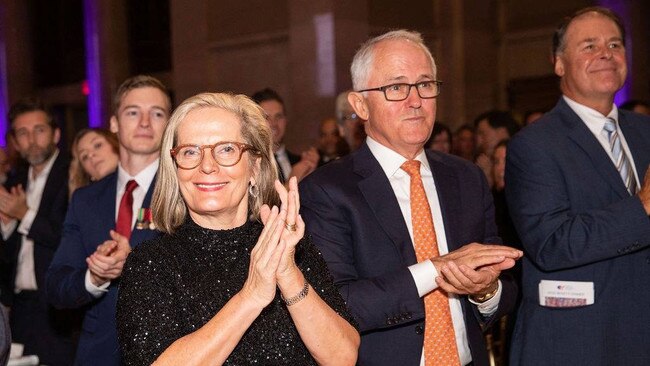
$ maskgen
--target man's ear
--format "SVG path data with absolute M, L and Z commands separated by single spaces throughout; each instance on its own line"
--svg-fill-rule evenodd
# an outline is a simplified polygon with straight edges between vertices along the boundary
M 348 95 L 348 101 L 354 110 L 358 117 L 359 117 L 363 120 L 368 120 L 369 116 L 369 112 L 366 100 L 362 93 L 356 92 L 350 92 Z
M 54 143 L 55 145 L 59 143 L 61 134 L 61 130 L 59 128 L 55 128 L 53 137 Z
M 118 133 L 119 129 L 119 127 L 117 119 L 114 115 L 110 119 L 110 131 L 116 134 Z
M 555 74 L 561 77 L 563 77 L 565 72 L 565 66 L 562 58 L 561 55 L 558 55 L 554 56 L 554 70 Z

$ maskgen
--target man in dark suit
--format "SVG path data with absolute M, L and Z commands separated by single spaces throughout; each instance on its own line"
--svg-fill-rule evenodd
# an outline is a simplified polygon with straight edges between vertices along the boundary
M 355 56 L 351 68 L 355 92 L 350 93 L 349 100 L 357 115 L 366 121 L 367 140 L 358 151 L 319 168 L 300 184 L 302 214 L 315 243 L 319 247 L 346 302 L 359 324 L 362 335 L 358 361 L 360 365 L 473 365 L 489 365 L 481 327 L 489 324 L 513 306 L 516 289 L 511 281 L 498 279 L 501 270 L 511 267 L 522 253 L 506 246 L 478 244 L 501 242 L 497 236 L 491 195 L 483 174 L 475 165 L 455 157 L 422 148 L 432 132 L 439 90 L 434 60 L 419 34 L 402 30 L 388 33 L 365 42 Z M 436 296 L 442 316 L 431 307 L 428 296 Z M 407 171 L 415 163 L 416 169 Z M 445 335 L 436 337 L 436 331 Z
M 263 108 L 272 131 L 273 137 L 273 147 L 274 155 L 278 168 L 278 174 L 279 178 L 282 183 L 288 183 L 290 177 L 295 176 L 299 182 L 317 167 L 320 158 L 317 150 L 313 147 L 305 151 L 300 155 L 293 153 L 287 149 L 283 141 L 288 121 L 285 108 L 284 101 L 277 92 L 270 88 L 266 88 L 253 94 L 251 98 Z
M 554 109 L 515 136 L 508 147 L 506 171 L 506 194 L 512 217 L 522 240 L 526 255 L 523 265 L 523 298 L 513 336 L 511 365 L 647 365 L 650 360 L 650 327 L 650 173 L 650 118 L 616 108 L 613 103 L 615 92 L 622 87 L 626 77 L 625 32 L 619 18 L 609 10 L 597 7 L 580 10 L 561 25 L 554 35 L 555 73 L 561 78 L 560 85 L 563 95 Z
M 490 110 L 479 115 L 474 121 L 475 130 L 477 155 L 474 161 L 483 171 L 486 176 L 489 185 L 492 189 L 494 186 L 493 167 L 494 168 L 493 158 L 494 151 L 499 142 L 506 140 L 513 136 L 518 131 L 518 126 L 511 112 L 510 111 Z
M 75 346 L 72 338 L 74 323 L 68 316 L 69 312 L 56 311 L 48 305 L 45 296 L 45 275 L 60 241 L 63 221 L 68 203 L 67 185 L 69 158 L 65 153 L 59 151 L 56 146 L 60 139 L 60 132 L 48 108 L 40 100 L 28 99 L 14 104 L 9 113 L 12 134 L 18 152 L 30 164 L 17 171 L 0 191 L 0 216 L 2 232 L 2 249 L 5 259 L 8 282 L 4 284 L 3 301 L 10 308 L 10 321 L 14 342 L 25 344 L 24 353 L 38 355 L 42 363 L 50 365 L 65 365 L 72 362 Z
M 159 160 L 161 139 L 171 108 L 171 102 L 166 89 L 159 80 L 146 76 L 136 76 L 125 81 L 117 91 L 114 101 L 114 113 L 110 124 L 111 130 L 117 134 L 119 142 L 120 163 L 116 172 L 93 184 L 75 191 L 64 224 L 63 239 L 48 272 L 47 287 L 49 301 L 59 308 L 87 308 L 75 363 L 81 365 L 120 365 L 120 360 L 115 319 L 118 284 L 124 263 L 131 249 L 143 241 L 159 235 L 151 226 L 151 214 L 149 207 Z

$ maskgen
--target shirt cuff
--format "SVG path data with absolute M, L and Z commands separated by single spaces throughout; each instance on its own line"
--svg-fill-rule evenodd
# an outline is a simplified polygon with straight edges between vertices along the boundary
M 37 211 L 30 208 L 28 208 L 28 209 L 24 216 L 20 221 L 20 223 L 17 230 L 20 234 L 24 235 L 28 235 L 32 225 L 37 213 Z
M 2 237 L 5 242 L 9 238 L 16 228 L 17 226 L 17 220 L 13 219 L 6 224 L 4 222 L 0 221 L 0 228 L 2 233 Z
M 413 278 L 420 297 L 423 297 L 430 292 L 438 288 L 438 286 L 434 279 L 439 275 L 432 261 L 428 259 L 410 266 L 408 268 Z
M 105 293 L 109 291 L 107 289 L 112 281 L 109 281 L 105 283 L 98 287 L 93 284 L 90 278 L 90 271 L 88 270 L 86 271 L 85 280 L 85 287 L 86 289 L 93 297 L 98 298 L 105 294 Z
M 489 317 L 493 315 L 497 310 L 500 299 L 502 292 L 502 285 L 500 280 L 498 280 L 498 288 L 496 293 L 493 297 L 486 301 L 482 303 L 478 303 L 472 300 L 471 296 L 468 296 L 469 301 L 473 304 L 476 305 L 480 313 L 485 317 Z

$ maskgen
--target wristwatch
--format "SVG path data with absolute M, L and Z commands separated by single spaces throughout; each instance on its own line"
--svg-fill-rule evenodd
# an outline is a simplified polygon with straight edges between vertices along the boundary
M 481 295 L 470 295 L 470 298 L 475 302 L 479 303 L 483 303 L 489 300 L 495 296 L 498 291 L 499 287 L 498 281 L 497 283 L 496 281 L 496 285 L 493 290 L 485 294 Z

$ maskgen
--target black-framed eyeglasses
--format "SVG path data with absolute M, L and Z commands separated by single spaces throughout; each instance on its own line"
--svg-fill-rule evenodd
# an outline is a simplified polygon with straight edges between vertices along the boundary
M 383 86 L 376 88 L 371 88 L 357 91 L 359 92 L 374 91 L 379 91 L 383 92 L 386 100 L 391 101 L 401 101 L 407 99 L 410 93 L 411 88 L 415 87 L 420 98 L 425 99 L 429 99 L 436 98 L 440 93 L 442 81 L 434 80 L 427 80 L 426 81 L 422 81 L 413 84 L 405 83 L 397 83 Z
M 259 152 L 249 145 L 244 143 L 226 141 L 210 145 L 195 145 L 189 144 L 179 145 L 169 151 L 177 166 L 182 169 L 193 169 L 200 165 L 203 159 L 205 149 L 210 149 L 213 157 L 218 164 L 223 167 L 228 167 L 236 165 L 240 161 L 242 156 L 245 151 L 250 151 L 257 156 Z

